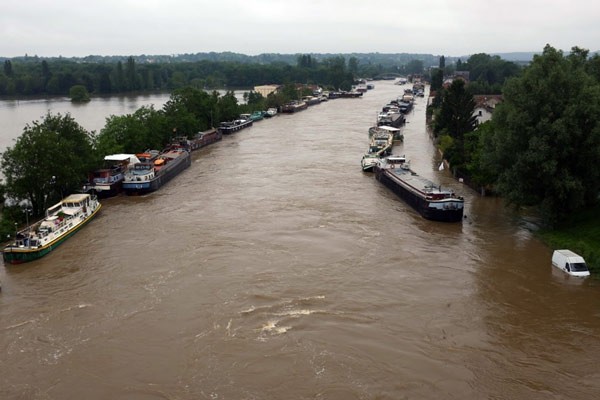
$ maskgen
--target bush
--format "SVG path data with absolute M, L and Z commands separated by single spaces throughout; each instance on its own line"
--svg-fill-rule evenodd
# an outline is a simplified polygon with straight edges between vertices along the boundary
M 85 86 L 81 85 L 75 85 L 70 88 L 69 93 L 72 102 L 89 102 L 90 100 L 90 96 Z

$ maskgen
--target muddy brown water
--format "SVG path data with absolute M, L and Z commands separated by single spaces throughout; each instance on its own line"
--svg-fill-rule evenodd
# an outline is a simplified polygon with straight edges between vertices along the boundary
M 596 279 L 569 279 L 551 268 L 551 250 L 533 236 L 528 223 L 505 208 L 499 198 L 482 198 L 437 168 L 440 161 L 425 129 L 425 99 L 419 98 L 405 128 L 405 143 L 394 150 L 410 159 L 414 170 L 466 196 L 466 219 L 459 224 L 426 221 L 360 167 L 360 158 L 367 148 L 367 130 L 381 107 L 404 89 L 389 82 L 375 82 L 375 88 L 359 99 L 337 99 L 293 115 L 282 115 L 260 122 L 194 154 L 192 166 L 158 192 L 142 197 L 121 197 L 105 200 L 102 214 L 53 253 L 36 262 L 18 266 L 0 266 L 0 399 L 15 399 L 591 399 L 600 394 L 600 290 Z

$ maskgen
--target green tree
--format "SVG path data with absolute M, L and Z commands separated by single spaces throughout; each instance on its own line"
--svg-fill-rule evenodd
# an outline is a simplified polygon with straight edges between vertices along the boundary
M 5 60 L 4 63 L 4 74 L 8 77 L 12 77 L 13 75 L 13 69 L 12 64 L 10 60 Z
M 14 146 L 8 147 L 2 155 L 1 167 L 5 180 L 5 192 L 7 197 L 17 201 L 27 200 L 32 206 L 34 215 L 42 215 L 49 203 L 54 201 L 67 194 L 80 189 L 85 176 L 95 162 L 93 151 L 94 135 L 83 128 L 68 114 L 64 115 L 59 114 L 53 115 L 48 113 L 41 122 L 35 121 L 30 125 L 28 124 Z
M 120 153 L 138 153 L 148 149 L 161 149 L 166 145 L 170 138 L 171 131 L 164 112 L 155 110 L 153 106 L 143 106 L 137 110 L 132 114 L 117 116 L 113 115 L 106 119 L 106 123 L 98 135 L 96 149 L 98 154 L 102 156 L 109 154 Z
M 128 57 L 126 67 L 125 77 L 126 85 L 127 90 L 131 91 L 139 89 L 135 61 L 133 57 Z
M 600 185 L 600 169 L 596 167 L 600 162 L 600 84 L 586 72 L 581 53 L 565 58 L 562 53 L 547 44 L 542 54 L 536 56 L 520 77 L 511 79 L 505 86 L 504 101 L 495 111 L 493 121 L 493 134 L 489 139 L 482 155 L 485 168 L 498 171 L 497 189 L 512 204 L 519 206 L 538 206 L 546 222 L 552 224 L 559 221 L 574 210 L 597 202 Z
M 69 92 L 69 97 L 70 95 L 71 102 L 77 103 L 88 102 L 90 101 L 90 96 L 85 86 L 83 85 L 74 85 L 76 86 L 72 86 Z
M 41 72 L 43 80 L 43 85 L 45 88 L 52 75 L 47 60 L 43 60 L 41 64 L 42 72 Z
M 123 68 L 122 62 L 120 61 L 118 62 L 117 63 L 116 70 L 114 74 L 114 87 L 115 87 L 117 91 L 123 91 L 127 90 L 126 85 L 125 78 L 125 74 Z
M 226 94 L 218 98 L 218 105 L 217 103 L 218 114 L 217 121 L 226 121 L 236 119 L 239 115 L 239 107 L 237 99 L 233 91 L 227 91 Z
M 458 166 L 464 164 L 468 157 L 465 151 L 464 143 L 465 135 L 475 129 L 476 125 L 476 118 L 474 114 L 475 103 L 473 97 L 470 92 L 466 89 L 464 81 L 460 79 L 455 79 L 448 89 L 444 91 L 441 105 L 439 111 L 436 115 L 434 123 L 434 133 L 439 136 L 442 135 L 449 135 L 453 140 L 452 145 L 444 155 L 453 165 Z
M 313 59 L 311 55 L 309 54 L 305 54 L 298 56 L 298 60 L 297 63 L 298 67 L 303 68 L 313 68 Z
M 443 85 L 443 78 L 444 74 L 443 70 L 438 68 L 434 68 L 431 72 L 431 86 L 430 90 L 433 91 L 437 91 L 441 89 Z
M 180 134 L 186 135 L 189 137 L 201 130 L 205 130 L 211 126 L 216 107 L 216 99 L 206 92 L 200 89 L 194 88 L 188 86 L 174 91 L 171 96 L 168 102 L 164 105 L 163 110 L 170 126 L 171 130 L 175 129 Z
M 480 53 L 470 56 L 466 64 L 461 67 L 469 72 L 469 78 L 472 82 L 477 81 L 479 86 L 471 88 L 472 92 L 484 94 L 499 92 L 501 87 L 508 78 L 515 76 L 520 72 L 520 68 L 515 63 L 503 60 L 498 56 L 493 56 L 483 53 Z M 478 90 L 489 90 L 484 92 Z
M 348 66 L 349 72 L 353 74 L 354 78 L 355 77 L 358 75 L 359 67 L 359 62 L 357 58 L 355 57 L 350 57 L 348 61 Z
M 422 74 L 424 69 L 424 65 L 422 60 L 420 60 L 412 59 L 405 67 L 405 72 L 408 74 Z

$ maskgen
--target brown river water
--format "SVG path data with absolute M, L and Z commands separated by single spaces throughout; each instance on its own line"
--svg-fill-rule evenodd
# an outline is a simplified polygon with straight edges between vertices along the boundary
M 405 128 L 405 142 L 394 151 L 407 156 L 418 173 L 453 188 L 466 198 L 465 221 L 454 224 L 427 221 L 361 168 L 359 160 L 367 148 L 367 131 L 383 104 L 401 94 L 404 87 L 379 81 L 363 98 L 333 100 L 294 115 L 282 115 L 258 123 L 194 154 L 192 166 L 156 193 L 141 197 L 121 197 L 105 200 L 99 216 L 54 252 L 34 263 L 0 268 L 0 399 L 371 399 L 594 399 L 600 397 L 600 372 L 595 369 L 600 358 L 600 288 L 597 279 L 569 279 L 551 267 L 551 250 L 532 235 L 531 224 L 504 207 L 500 198 L 482 198 L 436 167 L 441 162 L 425 128 L 425 99 L 419 98 Z

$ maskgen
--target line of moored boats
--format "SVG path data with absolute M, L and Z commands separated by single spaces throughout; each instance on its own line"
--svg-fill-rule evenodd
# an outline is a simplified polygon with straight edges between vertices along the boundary
M 361 97 L 363 92 L 352 92 L 340 92 L 320 93 L 285 104 L 279 108 L 270 108 L 265 111 L 256 111 L 250 114 L 243 114 L 231 121 L 221 122 L 218 128 L 214 128 L 198 133 L 191 138 L 185 137 L 174 137 L 169 145 L 162 151 L 150 150 L 135 154 L 112 154 L 105 157 L 105 167 L 91 173 L 82 193 L 71 194 L 47 209 L 45 217 L 16 232 L 14 240 L 2 250 L 4 262 L 8 264 L 19 264 L 39 259 L 50 252 L 88 223 L 100 210 L 102 206 L 98 199 L 114 196 L 122 192 L 129 195 L 150 193 L 156 191 L 191 165 L 191 152 L 221 140 L 223 135 L 230 134 L 252 126 L 254 122 L 275 116 L 279 113 L 293 113 L 330 99 Z
M 427 219 L 438 221 L 454 222 L 463 220 L 464 206 L 464 198 L 456 195 L 452 190 L 444 188 L 420 176 L 410 168 L 410 164 L 404 155 L 392 155 L 395 144 L 405 141 L 400 127 L 405 124 L 405 115 L 409 113 L 413 106 L 415 100 L 415 96 L 424 97 L 424 85 L 416 82 L 411 89 L 405 89 L 405 94 L 385 105 L 378 115 L 376 125 L 369 128 L 369 146 L 361 161 L 363 172 L 374 172 L 376 179 L 390 189 Z

